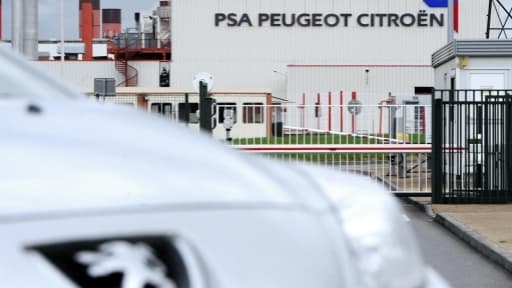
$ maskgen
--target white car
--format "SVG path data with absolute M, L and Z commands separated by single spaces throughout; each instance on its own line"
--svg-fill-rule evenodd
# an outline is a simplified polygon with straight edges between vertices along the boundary
M 91 101 L 44 74 L 8 51 L 0 50 L 0 287 L 108 287 L 141 288 L 147 287 L 212 288 L 331 287 L 394 288 L 447 287 L 446 283 L 432 270 L 423 263 L 410 227 L 403 219 L 400 208 L 392 197 L 372 180 L 319 167 L 291 166 L 239 153 L 199 133 L 128 107 L 100 104 Z

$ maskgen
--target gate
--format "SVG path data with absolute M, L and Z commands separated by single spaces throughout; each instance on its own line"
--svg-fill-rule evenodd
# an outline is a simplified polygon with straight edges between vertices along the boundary
M 433 129 L 432 140 L 432 203 L 503 203 L 512 202 L 512 137 L 512 90 L 438 90 L 433 92 L 432 125 Z
M 334 169 L 367 176 L 379 181 L 385 189 L 400 197 L 421 196 L 431 197 L 431 172 L 430 157 L 431 147 L 426 120 L 431 110 L 430 105 L 411 104 L 359 105 L 359 114 L 350 114 L 351 105 L 322 105 L 317 103 L 313 105 L 293 104 L 288 103 L 277 105 L 263 105 L 262 111 L 269 111 L 272 116 L 272 135 L 266 137 L 256 136 L 252 137 L 241 134 L 240 130 L 249 131 L 255 123 L 245 123 L 240 118 L 229 133 L 234 131 L 243 136 L 236 136 L 227 141 L 231 146 L 247 153 L 259 154 L 263 156 L 289 162 L 298 162 L 326 166 Z M 217 105 L 219 111 L 224 105 Z

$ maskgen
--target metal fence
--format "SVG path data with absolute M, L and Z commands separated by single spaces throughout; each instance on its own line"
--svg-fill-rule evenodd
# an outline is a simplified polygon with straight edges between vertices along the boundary
M 512 168 L 512 95 L 512 90 L 445 90 L 433 92 L 433 110 L 432 125 L 433 129 L 432 162 L 434 172 L 432 176 L 433 203 L 504 203 L 512 201 L 512 184 L 510 180 Z
M 329 166 L 336 169 L 369 176 L 379 181 L 388 189 L 401 196 L 431 196 L 431 178 L 430 159 L 431 145 L 427 142 L 430 138 L 426 130 L 427 122 L 430 117 L 426 112 L 431 110 L 429 105 L 362 105 L 356 109 L 347 105 L 282 105 L 258 105 L 268 115 L 271 126 L 270 136 L 264 137 L 238 137 L 233 133 L 232 145 L 244 152 L 255 153 L 289 162 L 305 162 Z M 255 123 L 250 123 L 247 127 L 243 126 L 245 121 L 239 121 L 232 129 L 252 129 Z M 221 105 L 217 105 L 217 111 L 227 110 Z M 217 125 L 222 126 L 222 120 Z
M 134 50 L 146 49 L 163 48 L 169 48 L 171 44 L 170 39 L 160 39 L 149 33 L 121 33 L 111 39 L 110 44 L 111 48 L 125 49 Z
M 327 166 L 343 171 L 365 175 L 379 181 L 387 189 L 400 196 L 431 196 L 431 157 L 430 130 L 431 106 L 414 104 L 396 105 L 389 102 L 383 102 L 379 105 L 360 105 L 356 107 L 342 104 L 334 105 L 275 104 L 271 105 L 242 100 L 225 103 L 217 99 L 216 112 L 216 126 L 211 135 L 246 153 L 253 153 L 287 162 L 302 162 Z M 173 121 L 185 121 L 186 105 L 178 98 L 153 100 L 150 106 L 152 112 L 157 113 Z M 198 103 L 191 103 L 189 109 L 188 126 L 192 129 L 198 129 Z

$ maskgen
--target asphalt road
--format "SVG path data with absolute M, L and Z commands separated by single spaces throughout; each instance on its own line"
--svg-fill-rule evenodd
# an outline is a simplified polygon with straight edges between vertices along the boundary
M 465 243 L 460 240 L 450 232 L 446 230 L 412 205 L 403 203 L 402 205 L 405 211 L 406 215 L 405 219 L 409 220 L 412 224 L 416 233 L 422 252 L 427 263 L 436 270 L 455 288 L 461 287 L 466 288 L 512 288 L 512 275 L 500 267 L 479 254 Z

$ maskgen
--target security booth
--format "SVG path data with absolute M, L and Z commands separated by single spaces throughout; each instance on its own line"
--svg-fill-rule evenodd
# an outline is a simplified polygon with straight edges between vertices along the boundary
M 512 40 L 458 40 L 450 43 L 433 54 L 432 63 L 435 70 L 435 90 L 433 94 L 433 115 L 432 119 L 433 133 L 432 145 L 433 157 L 432 190 L 434 203 L 503 203 L 512 202 L 512 187 L 509 175 L 512 168 L 512 80 Z
M 271 92 L 267 89 L 233 90 L 223 89 L 225 90 L 214 90 L 208 93 L 215 101 L 211 115 L 212 135 L 215 139 L 223 140 L 227 137 L 224 125 L 226 111 L 233 111 L 229 114 L 231 123 L 230 134 L 232 138 L 260 138 L 272 136 L 273 116 L 272 103 L 282 103 L 281 99 L 273 97 Z M 113 103 L 131 106 L 150 112 L 167 120 L 181 122 L 192 129 L 199 129 L 200 123 L 200 115 L 199 94 L 191 89 L 183 89 L 168 87 L 116 87 L 115 94 L 104 98 L 101 102 Z M 92 97 L 96 95 L 94 91 L 90 90 L 83 93 Z M 279 115 L 279 119 L 283 118 Z

